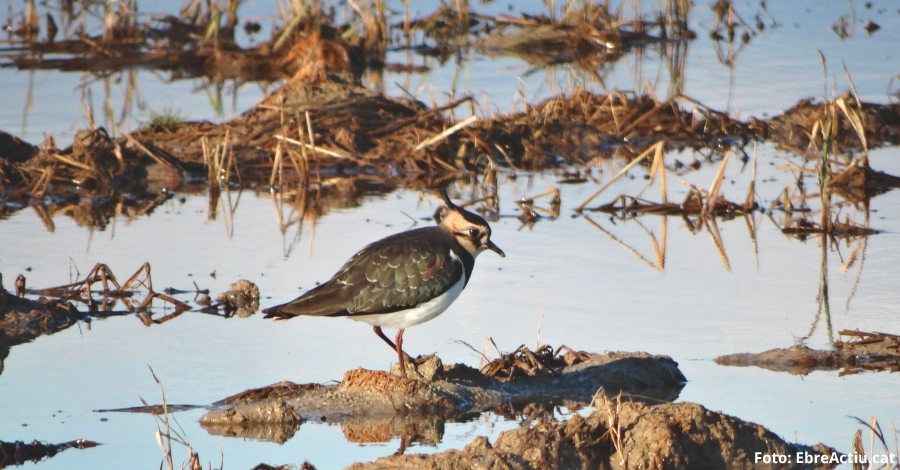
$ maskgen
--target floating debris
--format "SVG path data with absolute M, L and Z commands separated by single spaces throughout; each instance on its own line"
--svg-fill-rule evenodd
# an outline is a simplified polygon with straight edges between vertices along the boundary
M 246 318 L 256 313 L 259 308 L 259 289 L 255 284 L 247 280 L 241 279 L 229 287 L 228 291 L 221 293 L 217 296 L 216 304 L 205 309 L 214 309 L 221 305 L 223 309 L 226 317 L 236 316 L 242 318 Z
M 716 364 L 741 367 L 754 366 L 774 371 L 785 372 L 795 375 L 806 375 L 817 370 L 841 370 L 840 376 L 857 374 L 865 371 L 880 372 L 900 372 L 900 336 L 886 333 L 864 332 L 849 330 L 841 330 L 838 335 L 851 337 L 848 341 L 835 341 L 833 351 L 813 350 L 804 345 L 796 345 L 789 348 L 778 348 L 756 354 L 742 353 L 720 356 L 715 359 Z
M 0 441 L 0 468 L 11 466 L 19 466 L 29 461 L 36 463 L 50 458 L 63 451 L 71 448 L 84 449 L 96 447 L 100 445 L 99 443 L 84 439 L 78 439 L 58 444 L 48 444 L 35 440 L 30 443 L 26 443 L 21 441 L 11 442 Z

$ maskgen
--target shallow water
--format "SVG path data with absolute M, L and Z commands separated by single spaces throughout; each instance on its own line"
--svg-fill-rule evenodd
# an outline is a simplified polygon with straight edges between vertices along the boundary
M 698 37 L 684 45 L 683 81 L 671 80 L 672 73 L 656 46 L 629 55 L 598 72 L 607 89 L 645 90 L 648 82 L 660 97 L 680 85 L 682 92 L 717 110 L 738 111 L 741 117 L 777 115 L 801 99 L 841 93 L 850 87 L 842 66 L 846 65 L 862 100 L 885 103 L 900 86 L 896 76 L 897 43 L 900 38 L 900 14 L 891 2 L 867 2 L 872 8 L 839 2 L 797 1 L 766 2 L 767 10 L 761 10 L 757 1 L 735 1 L 735 8 L 752 27 L 758 15 L 764 27 L 745 47 L 734 46 L 733 68 L 724 64 L 730 53 L 725 46 L 717 53 L 716 43 L 707 36 L 714 21 L 708 4 L 696 4 L 688 22 Z M 177 111 L 188 119 L 221 122 L 243 112 L 279 84 L 224 83 L 220 90 L 201 79 L 170 81 L 171 75 L 140 71 L 113 74 L 108 83 L 90 74 L 41 71 L 30 72 L 0 67 L 0 81 L 16 91 L 0 112 L 0 128 L 36 144 L 50 133 L 61 147 L 68 145 L 75 132 L 86 127 L 84 90 L 90 90 L 96 123 L 113 129 L 103 107 L 107 96 L 120 133 L 131 130 L 150 120 L 150 112 Z M 400 51 L 388 55 L 388 63 L 427 65 L 432 71 L 418 75 L 384 73 L 383 88 L 389 96 L 403 96 L 407 90 L 424 102 L 444 103 L 449 95 L 474 95 L 480 114 L 505 113 L 579 86 L 603 92 L 604 88 L 578 67 L 535 68 L 515 57 L 488 58 L 474 53 L 445 63 Z M 245 47 L 268 36 L 276 9 L 269 1 L 243 3 L 238 17 L 258 20 L 263 29 L 254 39 L 238 28 L 236 41 Z M 501 2 L 474 5 L 471 10 L 484 14 L 545 13 L 547 9 L 541 1 L 524 1 L 511 5 Z M 853 14 L 853 36 L 842 41 L 831 28 L 840 15 Z M 164 0 L 145 7 L 146 15 L 177 11 L 181 0 Z M 423 0 L 412 5 L 413 19 L 432 13 L 440 2 Z M 869 36 L 862 28 L 867 19 L 875 21 L 882 28 Z M 819 52 L 825 57 L 828 71 L 824 75 Z M 128 94 L 130 78 L 136 84 L 135 93 Z M 403 3 L 391 7 L 402 17 Z M 652 11 L 655 5 L 647 4 L 642 11 Z
M 789 346 L 817 326 L 807 345 L 828 348 L 825 319 L 815 323 L 821 252 L 813 239 L 804 243 L 788 238 L 766 219 L 758 220 L 759 269 L 748 232 L 741 218 L 719 224 L 732 272 L 728 272 L 706 232 L 691 234 L 677 218 L 669 217 L 665 272 L 650 269 L 571 211 L 595 185 L 562 185 L 562 217 L 520 230 L 520 221 L 508 216 L 493 223 L 493 240 L 507 252 L 505 260 L 487 253 L 479 257 L 472 282 L 454 306 L 437 319 L 409 330 L 404 344 L 412 354 L 438 352 L 446 362 L 478 363 L 469 350 L 451 340 L 462 340 L 479 347 L 489 335 L 505 350 L 536 342 L 539 323 L 541 342 L 587 350 L 641 350 L 673 356 L 690 381 L 679 398 L 765 425 L 786 438 L 806 443 L 824 442 L 847 450 L 857 425 L 846 416 L 877 417 L 885 424 L 899 419 L 895 376 L 871 373 L 840 378 L 835 371 L 799 377 L 752 368 L 719 367 L 711 361 L 716 355 Z M 152 367 L 165 386 L 169 403 L 206 404 L 247 388 L 288 380 L 300 383 L 339 380 L 344 371 L 357 367 L 385 369 L 394 358 L 365 324 L 340 319 L 300 318 L 281 324 L 254 317 L 226 319 L 191 311 L 168 323 L 146 327 L 132 316 L 98 320 L 13 348 L 1 378 L 0 396 L 4 403 L 16 403 L 0 416 L 1 440 L 36 437 L 53 442 L 85 437 L 107 444 L 94 450 L 68 451 L 42 465 L 112 467 L 124 457 L 152 464 L 158 457 L 152 420 L 147 414 L 97 413 L 90 410 L 139 406 L 138 397 L 158 403 L 158 392 L 146 366 Z M 305 229 L 287 256 L 294 234 L 280 235 L 269 195 L 242 194 L 230 239 L 221 221 L 206 221 L 205 196 L 169 201 L 150 216 L 92 233 L 64 217 L 56 217 L 57 232 L 48 233 L 35 213 L 23 210 L 3 222 L 4 246 L 35 247 L 0 257 L 0 270 L 8 275 L 26 270 L 31 287 L 66 283 L 69 259 L 83 272 L 94 262 L 106 262 L 120 278 L 149 260 L 156 286 L 190 289 L 193 281 L 218 293 L 239 277 L 259 284 L 265 306 L 283 302 L 328 276 L 361 245 L 413 225 L 403 212 L 417 219 L 431 215 L 434 201 L 411 190 L 369 198 L 360 209 L 335 210 Z M 832 328 L 896 331 L 897 235 L 899 191 L 874 198 L 872 226 L 886 232 L 869 238 L 856 291 L 847 307 L 858 265 L 841 274 L 839 253 L 828 253 Z M 296 436 L 283 445 L 222 437 L 227 466 L 241 469 L 259 463 L 312 462 L 326 469 L 393 453 L 400 444 L 356 444 L 346 442 L 336 425 L 304 424 Z M 497 433 L 516 424 L 498 420 L 490 429 L 482 421 L 447 425 L 439 447 L 414 446 L 412 451 L 432 451 L 465 445 L 476 434 Z M 555 184 L 551 176 L 537 176 L 501 184 L 501 215 L 516 215 L 515 199 Z M 196 425 L 202 410 L 176 414 L 202 458 L 217 463 L 219 442 Z M 633 221 L 614 226 L 599 214 L 590 217 L 653 260 L 648 236 Z M 873 152 L 873 165 L 900 174 L 896 150 Z M 640 171 L 615 189 L 628 193 L 644 185 Z M 761 174 L 775 160 L 770 148 L 759 149 Z M 785 174 L 758 190 L 762 196 L 781 190 Z M 657 235 L 662 218 L 646 216 L 640 221 Z M 714 168 L 685 177 L 698 184 L 711 178 Z M 730 165 L 726 177 L 742 178 L 739 161 Z M 724 189 L 726 198 L 740 198 L 744 190 Z
M 830 318 L 817 314 L 822 251 L 813 236 L 804 242 L 783 235 L 767 217 L 756 212 L 756 245 L 742 218 L 719 223 L 730 272 L 705 229 L 692 234 L 679 217 L 668 217 L 665 271 L 653 270 L 572 211 L 598 187 L 594 184 L 562 185 L 553 174 L 521 175 L 514 181 L 500 177 L 501 219 L 492 223 L 494 241 L 508 254 L 504 260 L 489 252 L 479 257 L 471 284 L 445 315 L 408 331 L 404 345 L 411 354 L 438 353 L 445 363 L 479 361 L 458 339 L 480 348 L 489 336 L 505 351 L 538 341 L 592 351 L 640 350 L 673 356 L 689 381 L 679 397 L 765 426 L 788 440 L 811 444 L 820 441 L 847 452 L 858 425 L 847 416 L 877 417 L 887 429 L 900 419 L 896 375 L 871 373 L 841 377 L 837 372 L 818 372 L 802 377 L 751 368 L 721 367 L 712 362 L 717 355 L 790 346 L 806 335 L 810 348 L 829 348 L 829 334 L 845 328 L 898 333 L 900 192 L 893 191 L 872 199 L 871 226 L 884 232 L 867 239 L 863 256 L 842 273 L 841 266 L 857 244 L 828 251 Z M 41 464 L 41 468 L 120 468 L 122 462 L 155 467 L 162 456 L 153 436 L 157 429 L 149 415 L 92 411 L 159 402 L 159 393 L 147 367 L 151 366 L 164 385 L 168 402 L 203 405 L 243 390 L 285 380 L 301 383 L 339 380 L 345 371 L 358 367 L 387 369 L 395 358 L 365 324 L 339 319 L 299 318 L 280 324 L 254 317 L 227 319 L 190 311 L 165 324 L 146 327 L 133 315 L 97 320 L 12 348 L 0 378 L 0 440 L 61 442 L 82 437 L 105 444 L 92 450 L 69 450 Z M 30 208 L 0 221 L 0 267 L 8 288 L 18 272 L 27 275 L 29 288 L 66 284 L 74 265 L 83 275 L 97 262 L 107 263 L 121 280 L 146 262 L 151 264 L 155 288 L 193 289 L 193 282 L 217 294 L 242 277 L 259 284 L 263 307 L 286 301 L 327 278 L 357 249 L 381 237 L 424 224 L 435 209 L 433 197 L 407 190 L 367 197 L 361 207 L 333 210 L 296 234 L 296 225 L 280 233 L 271 195 L 244 189 L 233 217 L 209 219 L 206 194 L 172 198 L 148 215 L 131 221 L 119 216 L 103 230 L 79 227 L 71 217 L 57 216 L 53 233 Z M 863 99 L 884 103 L 895 60 L 900 13 L 875 1 L 871 11 L 857 5 L 857 20 L 873 17 L 883 28 L 868 38 L 858 24 L 854 38 L 841 42 L 829 27 L 847 5 L 786 2 L 768 5 L 779 27 L 756 36 L 738 58 L 729 99 L 730 69 L 719 64 L 705 35 L 711 20 L 701 12 L 693 25 L 700 37 L 689 46 L 684 92 L 717 109 L 741 109 L 741 115 L 781 112 L 802 97 L 822 95 L 822 74 L 817 48 L 825 54 L 838 94 L 847 87 L 840 62 L 843 58 Z M 400 443 L 360 444 L 347 442 L 338 425 L 306 424 L 285 444 L 212 436 L 197 425 L 202 409 L 175 414 L 202 461 L 218 465 L 221 447 L 226 468 L 249 468 L 260 462 L 272 464 L 311 462 L 321 468 L 334 468 L 394 453 Z M 36 142 L 43 131 L 66 136 L 81 127 L 76 76 L 52 72 L 35 73 L 35 105 L 22 132 L 22 104 L 0 110 L 0 128 Z M 520 60 L 475 58 L 465 63 L 460 88 L 488 96 L 505 113 L 522 85 L 529 103 L 568 87 L 566 69 L 515 78 L 529 69 Z M 438 447 L 413 444 L 409 452 L 432 452 L 461 447 L 478 435 L 494 436 L 518 424 L 490 414 L 469 423 L 448 423 Z M 215 117 L 205 95 L 191 92 L 184 81 L 166 87 L 140 79 L 150 109 L 175 101 L 188 109 L 192 120 Z M 607 80 L 608 87 L 631 88 L 648 78 L 661 93 L 669 80 L 650 50 L 637 74 L 633 55 L 614 67 Z M 522 228 L 514 200 L 559 186 L 562 198 L 561 217 Z M 770 145 L 759 146 L 757 191 L 767 206 L 794 177 L 773 167 L 785 164 Z M 636 221 L 611 223 L 602 213 L 587 216 L 653 262 L 652 240 Z M 439 97 L 453 86 L 453 63 L 413 78 L 409 87 L 427 102 L 431 87 Z M 733 158 L 727 169 L 723 191 L 728 200 L 743 201 L 751 170 Z M 596 200 L 603 203 L 620 193 L 634 195 L 644 187 L 643 170 L 635 170 Z M 873 168 L 900 176 L 900 154 L 893 148 L 872 151 Z M 249 84 L 238 94 L 237 112 L 249 107 L 263 92 Z M 708 188 L 718 163 L 681 177 Z M 26 73 L 0 69 L 4 81 L 19 90 L 27 86 Z M 664 219 L 646 215 L 637 220 L 659 239 Z M 687 189 L 669 178 L 669 200 L 681 200 Z M 398 95 L 392 84 L 405 76 L 387 77 L 387 93 Z M 620 162 L 603 167 L 607 179 Z M 667 155 L 687 162 L 691 153 Z M 865 216 L 845 208 L 858 222 Z M 658 200 L 656 186 L 645 194 Z M 741 11 L 757 12 L 754 2 Z

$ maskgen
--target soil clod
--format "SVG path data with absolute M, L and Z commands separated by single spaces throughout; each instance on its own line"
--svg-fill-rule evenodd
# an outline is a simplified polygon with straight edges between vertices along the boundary
M 849 330 L 841 330 L 838 335 L 850 337 L 847 341 L 837 340 L 834 344 L 834 350 L 828 351 L 810 349 L 804 345 L 796 345 L 789 348 L 778 348 L 756 354 L 742 353 L 720 356 L 715 359 L 717 364 L 743 367 L 755 366 L 770 370 L 798 375 L 805 375 L 817 370 L 841 370 L 840 375 L 849 375 L 869 371 L 900 372 L 900 336 L 886 333 L 864 332 Z
M 216 433 L 223 433 L 212 429 L 248 427 L 250 423 L 261 424 L 272 421 L 300 422 L 294 415 L 305 421 L 340 422 L 349 438 L 384 441 L 393 436 L 413 436 L 426 442 L 439 442 L 444 421 L 463 419 L 508 403 L 523 406 L 528 403 L 555 401 L 588 404 L 598 389 L 635 393 L 663 400 L 674 400 L 686 381 L 675 362 L 667 356 L 618 352 L 602 354 L 567 351 L 565 355 L 554 354 L 549 346 L 535 352 L 521 348 L 506 356 L 513 373 L 504 373 L 494 366 L 486 367 L 503 381 L 462 364 L 444 365 L 436 355 L 420 357 L 408 366 L 417 371 L 406 379 L 398 374 L 360 369 L 348 371 L 338 385 L 280 383 L 244 392 L 216 403 L 220 408 L 204 415 L 200 424 Z M 529 355 L 545 359 L 540 371 L 525 372 L 516 362 Z M 284 419 L 273 417 L 273 405 L 285 411 Z
M 624 399 L 615 401 L 605 396 L 604 403 L 586 417 L 576 414 L 564 422 L 551 417 L 528 422 L 519 428 L 501 433 L 493 444 L 485 437 L 479 436 L 462 450 L 453 449 L 430 455 L 419 454 L 382 457 L 374 462 L 355 464 L 348 468 L 355 470 L 373 469 L 490 468 L 526 469 L 651 468 L 687 469 L 692 468 L 755 468 L 756 453 L 792 455 L 810 454 L 813 458 L 836 454 L 835 450 L 821 444 L 810 446 L 787 442 L 761 426 L 690 403 L 672 403 L 652 404 Z M 832 468 L 834 465 L 808 466 L 794 463 L 770 468 Z
M 85 449 L 95 447 L 101 444 L 85 439 L 78 439 L 58 444 L 49 444 L 37 441 L 37 440 L 27 443 L 21 441 L 11 442 L 0 441 L 0 468 L 11 466 L 19 466 L 28 461 L 35 463 L 54 456 L 60 452 L 70 448 Z

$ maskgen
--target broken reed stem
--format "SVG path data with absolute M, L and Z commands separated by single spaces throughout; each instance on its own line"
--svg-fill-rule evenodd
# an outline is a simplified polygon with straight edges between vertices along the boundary
M 842 58 L 842 65 L 857 104 L 858 111 L 862 111 L 862 104 L 858 93 L 853 80 L 847 68 L 846 64 Z
M 316 166 L 316 181 L 319 188 L 321 188 L 321 174 L 319 166 L 318 154 L 316 150 L 315 143 L 314 134 L 312 128 L 311 120 L 309 111 L 307 109 L 305 112 L 305 117 L 307 128 L 308 136 L 311 148 L 313 152 L 313 158 L 315 162 Z M 308 163 L 307 165 L 307 171 L 308 169 Z
M 822 130 L 822 139 L 823 139 L 820 165 L 821 166 L 818 177 L 821 205 L 820 209 L 821 213 L 821 228 L 823 232 L 823 249 L 827 245 L 825 235 L 830 232 L 830 200 L 827 186 L 829 179 L 829 165 L 828 158 L 832 133 L 832 125 L 835 115 L 833 107 L 828 114 L 825 125 Z
M 282 183 L 283 161 L 282 154 L 282 150 L 280 142 L 276 146 L 274 161 L 270 178 L 270 188 L 274 187 L 275 179 L 278 174 L 279 187 Z
M 299 146 L 318 152 L 337 158 L 348 159 L 355 159 L 352 155 L 341 153 L 337 151 L 315 146 L 290 138 L 277 134 L 273 136 L 277 139 Z
M 415 147 L 415 150 L 418 151 L 423 149 L 443 140 L 462 129 L 472 124 L 478 120 L 478 117 L 473 115 L 449 128 L 437 135 L 422 142 Z
M 654 269 L 659 269 L 655 265 L 644 257 L 634 249 L 620 240 L 586 215 L 584 218 L 586 220 L 595 227 L 623 248 L 648 266 Z
M 651 174 L 650 185 L 654 180 L 658 171 L 660 175 L 662 205 L 667 203 L 667 192 L 666 175 L 665 177 L 666 169 L 664 163 L 664 157 L 661 147 L 657 147 L 654 157 L 654 159 L 651 170 Z
M 621 468 L 627 469 L 627 455 L 624 450 L 621 425 L 619 418 L 619 414 L 621 409 L 622 397 L 621 391 L 617 396 L 616 405 L 613 409 L 613 402 L 603 390 L 599 390 L 597 394 L 601 394 L 607 413 L 607 428 L 614 448 L 619 457 Z
M 664 215 L 662 216 L 661 233 L 660 248 L 657 253 L 657 269 L 660 271 L 664 271 L 665 267 L 666 252 L 667 242 L 667 222 L 668 216 Z
M 704 219 L 704 225 L 708 232 L 723 262 L 726 271 L 731 272 L 730 264 L 719 229 L 718 228 L 715 217 Z M 712 229 L 710 228 L 710 224 L 712 225 Z
M 551 188 L 546 191 L 531 197 L 523 197 L 521 201 L 524 202 L 533 201 L 539 198 L 549 195 L 553 195 L 556 200 L 560 200 L 560 192 L 558 188 Z
M 751 175 L 751 179 L 750 183 L 748 187 L 748 191 L 747 195 L 745 199 L 744 207 L 744 211 L 748 213 L 754 202 L 755 188 L 756 175 L 757 167 L 757 143 L 754 141 L 752 163 Z
M 96 171 L 91 167 L 82 163 L 70 159 L 58 154 L 51 154 L 51 157 L 65 164 L 79 168 L 96 173 Z
M 582 204 L 575 208 L 575 213 L 582 213 L 586 206 L 609 186 L 633 167 L 642 161 L 648 156 L 659 148 L 662 148 L 663 144 L 661 140 L 645 151 L 633 160 L 602 186 L 593 194 L 582 203 Z
M 302 170 L 294 151 L 288 151 L 287 153 L 295 170 L 303 183 L 304 187 L 308 186 L 309 182 L 309 177 L 308 173 L 309 169 L 309 160 L 305 146 L 301 146 L 300 149 L 301 150 L 300 155 L 303 163 Z
M 169 171 L 169 172 L 177 182 L 180 187 L 182 181 L 181 176 L 174 166 L 169 162 L 153 153 L 145 146 L 129 134 L 125 134 L 126 140 L 143 152 Z
M 868 149 L 867 140 L 865 134 L 865 129 L 861 113 L 861 107 L 858 108 L 858 111 L 853 111 L 848 108 L 843 98 L 839 98 L 835 102 L 848 119 L 856 132 L 863 147 L 864 152 L 868 157 Z
M 631 131 L 638 125 L 654 115 L 667 106 L 671 103 L 674 97 L 670 97 L 664 102 L 658 104 L 652 109 L 631 123 L 627 127 L 617 134 L 620 138 L 626 135 Z
M 719 169 L 711 186 L 709 192 L 706 202 L 701 209 L 701 217 L 704 217 L 708 213 L 713 212 L 716 204 L 718 200 L 718 196 L 722 181 L 724 177 L 725 168 L 732 150 L 729 149 L 725 154 Z
M 506 151 L 498 144 L 494 144 L 495 148 L 503 155 L 512 170 L 519 171 L 513 163 L 510 157 Z M 439 158 L 438 161 L 440 161 Z
M 165 437 L 166 441 L 163 445 L 161 430 L 158 428 L 156 436 L 158 443 L 164 452 L 167 464 L 170 470 L 174 468 L 173 462 L 171 436 L 171 429 L 168 417 L 167 403 L 163 387 L 152 368 L 148 364 L 148 367 L 154 380 L 158 386 L 161 394 L 163 414 L 163 421 L 165 428 Z M 146 402 L 143 403 L 147 406 Z

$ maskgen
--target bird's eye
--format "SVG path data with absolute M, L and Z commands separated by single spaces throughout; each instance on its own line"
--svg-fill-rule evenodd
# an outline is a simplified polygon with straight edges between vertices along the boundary
M 477 238 L 478 236 L 478 231 L 476 228 L 472 228 L 468 230 L 469 234 L 472 238 Z

